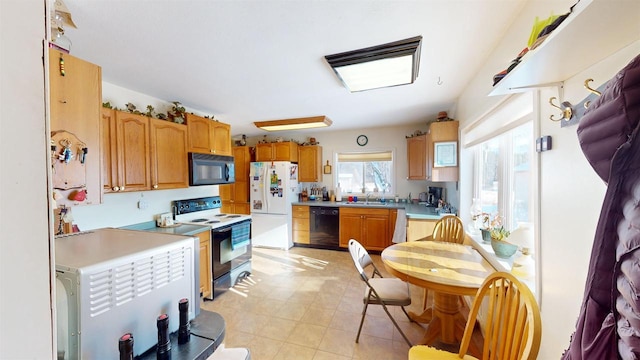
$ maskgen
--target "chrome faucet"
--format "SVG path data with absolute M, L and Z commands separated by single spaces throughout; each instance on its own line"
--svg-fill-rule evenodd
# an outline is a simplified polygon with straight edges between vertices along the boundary
M 368 204 L 369 203 L 369 199 L 371 195 L 371 193 L 366 193 L 365 196 L 366 199 L 365 204 Z

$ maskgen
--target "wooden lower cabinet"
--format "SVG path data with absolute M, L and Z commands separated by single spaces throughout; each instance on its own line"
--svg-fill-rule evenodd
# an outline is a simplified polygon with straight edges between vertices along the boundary
M 342 207 L 340 210 L 340 234 L 339 243 L 341 247 L 348 247 L 348 241 L 353 238 L 362 244 L 368 250 L 382 251 L 391 244 L 392 236 L 391 230 L 395 224 L 390 225 L 390 209 L 354 208 L 346 208 Z
M 307 206 L 303 206 L 294 205 L 292 208 L 292 218 L 293 242 L 301 244 L 310 244 L 310 208 Z
M 429 236 L 431 236 L 437 220 L 433 219 L 408 219 L 407 224 L 407 241 L 411 241 L 424 240 Z
M 200 295 L 203 297 L 210 297 L 212 290 L 212 266 L 210 253 L 211 249 L 211 231 L 208 230 L 195 235 L 199 238 L 200 246 Z

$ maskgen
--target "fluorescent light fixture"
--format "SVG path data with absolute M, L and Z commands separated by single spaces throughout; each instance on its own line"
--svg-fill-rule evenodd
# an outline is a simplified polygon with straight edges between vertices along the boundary
M 355 92 L 393 86 L 404 85 L 413 83 L 418 75 L 422 35 L 412 38 L 352 51 L 325 56 L 326 60 L 347 89 L 351 92 Z
M 295 118 L 289 119 L 254 122 L 255 126 L 267 131 L 275 131 L 294 130 L 314 128 L 327 127 L 331 125 L 332 121 L 325 116 L 314 116 L 316 117 Z

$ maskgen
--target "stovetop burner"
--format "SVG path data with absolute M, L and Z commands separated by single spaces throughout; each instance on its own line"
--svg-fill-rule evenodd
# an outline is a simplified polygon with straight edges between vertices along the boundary
M 217 220 L 212 220 L 205 223 L 208 224 L 218 223 L 221 221 Z
M 190 222 L 205 222 L 209 219 L 203 218 L 200 218 L 196 219 L 190 220 Z
M 217 217 L 222 217 L 227 216 L 227 214 L 221 213 L 219 214 L 214 215 Z
M 226 217 L 231 218 L 237 218 L 242 216 L 243 215 L 231 214 L 233 215 L 229 215 Z

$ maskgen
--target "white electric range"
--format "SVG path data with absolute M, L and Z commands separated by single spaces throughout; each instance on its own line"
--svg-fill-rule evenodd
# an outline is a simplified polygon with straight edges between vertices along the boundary
M 231 214 L 221 213 L 220 209 L 222 205 L 221 198 L 218 196 L 182 200 L 177 200 L 173 202 L 174 219 L 176 223 L 181 223 L 199 225 L 206 225 L 214 229 L 251 219 L 251 215 L 241 214 Z
M 244 214 L 229 214 L 221 213 L 222 200 L 219 196 L 208 197 L 173 201 L 174 221 L 178 223 L 211 226 L 211 240 L 209 257 L 212 261 L 212 295 L 206 299 L 212 300 L 218 295 L 232 287 L 251 273 L 251 216 Z

